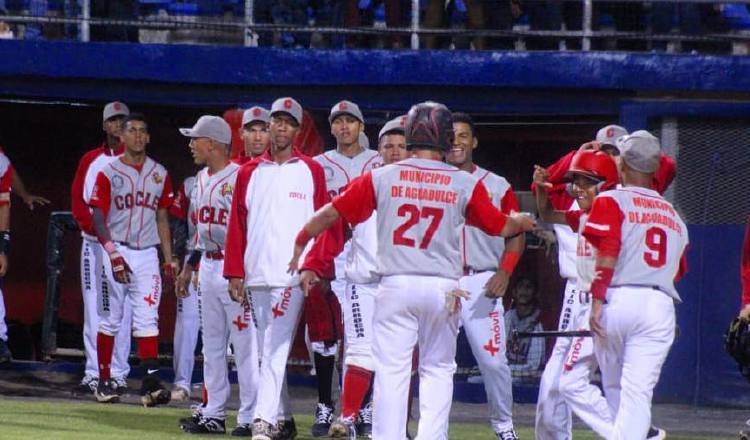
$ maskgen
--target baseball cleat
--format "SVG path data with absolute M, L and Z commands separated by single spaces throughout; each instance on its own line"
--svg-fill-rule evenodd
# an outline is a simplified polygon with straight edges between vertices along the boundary
M 328 434 L 332 438 L 343 438 L 349 440 L 356 440 L 357 436 L 357 431 L 355 423 L 353 417 L 345 417 L 341 416 L 334 421 L 331 425 Z
M 662 429 L 651 426 L 647 434 L 647 440 L 664 440 L 666 437 L 666 431 Z
M 197 423 L 202 416 L 202 412 L 203 404 L 198 404 L 196 405 L 191 405 L 192 413 L 190 417 L 184 417 L 179 419 L 178 425 L 181 426 L 186 424 L 192 421 L 192 422 Z
M 334 408 L 323 403 L 318 403 L 315 413 L 314 422 L 311 428 L 311 434 L 315 437 L 320 437 L 327 436 L 333 419 Z
M 71 391 L 74 396 L 79 396 L 91 394 L 95 394 L 97 389 L 98 383 L 99 382 L 98 378 L 90 375 L 85 375 L 80 382 Z
M 182 387 L 177 386 L 172 389 L 171 394 L 171 400 L 174 401 L 189 401 L 190 399 L 190 392 Z
M 276 430 L 277 430 L 273 440 L 294 440 L 297 435 L 297 431 L 296 424 L 293 418 L 288 419 L 290 420 L 280 420 L 277 424 Z
M 9 362 L 12 360 L 12 356 L 7 344 L 7 341 L 0 339 L 0 364 Z
M 115 403 L 119 402 L 120 397 L 116 391 L 116 387 L 114 383 L 111 379 L 107 379 L 109 380 L 99 381 L 97 386 L 95 394 L 96 400 L 100 403 Z
M 739 436 L 739 440 L 750 440 L 750 432 L 744 431 L 740 431 Z
M 498 432 L 496 432 L 497 439 L 500 440 L 518 440 L 518 438 L 513 428 L 510 429 Z
M 206 417 L 202 417 L 196 422 L 190 421 L 190 422 L 181 426 L 183 432 L 193 434 L 226 434 L 225 419 Z
M 273 440 L 273 428 L 271 424 L 265 421 L 260 419 L 256 419 L 253 423 L 252 428 L 253 435 L 252 436 L 252 440 Z
M 231 436 L 242 437 L 252 437 L 252 424 L 248 423 L 244 423 L 242 424 L 238 424 L 235 428 L 231 433 Z
M 359 410 L 358 418 L 358 422 L 356 426 L 356 430 L 359 436 L 368 438 L 372 438 L 372 403 L 368 402 L 364 407 Z
M 121 396 L 128 393 L 128 387 L 126 379 L 123 377 L 113 377 L 112 380 L 114 382 L 115 386 L 115 390 L 119 396 Z

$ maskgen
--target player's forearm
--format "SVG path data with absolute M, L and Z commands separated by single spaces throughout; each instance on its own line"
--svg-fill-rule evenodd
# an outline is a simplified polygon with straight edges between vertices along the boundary
M 171 239 L 171 234 L 169 226 L 168 215 L 167 210 L 162 208 L 162 209 L 157 210 L 157 229 L 161 244 L 162 253 L 165 263 L 170 263 L 173 259 Z
M 12 179 L 12 184 L 11 184 L 13 192 L 20 197 L 24 199 L 29 196 L 28 192 L 23 181 L 17 171 L 13 172 Z
M 4 204 L 0 206 L 0 231 L 10 231 L 10 204 Z
M 314 214 L 312 218 L 304 225 L 303 229 L 310 238 L 316 237 L 324 231 L 332 226 L 340 217 L 339 213 L 330 202 Z
M 175 256 L 181 258 L 185 255 L 188 236 L 188 229 L 186 220 L 174 217 L 171 217 L 169 222 L 171 226 L 172 249 Z
M 616 257 L 604 255 L 598 255 L 596 259 L 596 276 L 591 285 L 591 291 L 593 298 L 602 301 L 606 300 L 606 292 L 610 285 L 614 274 L 614 269 L 617 263 L 618 258 Z
M 92 217 L 94 226 L 94 230 L 96 234 L 98 241 L 106 248 L 110 246 L 107 244 L 112 242 L 111 235 L 106 224 L 106 220 L 104 214 L 102 210 L 96 207 L 93 208 Z
M 525 246 L 525 234 L 521 234 L 508 238 L 505 241 L 505 249 L 499 263 L 498 268 L 504 271 L 508 274 L 512 274 L 523 253 Z
M 538 185 L 535 195 L 538 212 L 542 222 L 550 224 L 565 224 L 565 217 L 563 212 L 555 210 L 549 200 L 547 190 L 542 185 Z

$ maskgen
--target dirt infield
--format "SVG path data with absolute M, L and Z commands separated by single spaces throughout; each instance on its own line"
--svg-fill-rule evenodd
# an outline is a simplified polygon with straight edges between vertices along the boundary
M 720 436 L 735 437 L 741 429 L 746 429 L 746 420 L 750 418 L 750 410 L 665 404 L 654 405 L 653 414 L 654 425 L 664 428 L 671 434 L 694 436 Z M 85 400 L 94 399 L 90 396 L 84 397 L 73 397 L 69 392 L 79 378 L 75 374 L 45 371 L 20 371 L 16 369 L 0 369 L 0 395 L 16 399 L 46 399 Z M 451 422 L 484 423 L 487 419 L 487 408 L 485 404 L 471 404 L 456 401 L 453 405 L 451 415 Z M 289 390 L 292 400 L 294 414 L 312 414 L 316 402 L 317 394 L 313 388 L 305 386 L 291 386 Z M 515 404 L 514 409 L 514 421 L 517 426 L 532 427 L 534 423 L 534 404 Z M 139 380 L 129 380 L 130 394 L 123 399 L 125 403 L 140 404 L 137 394 L 140 384 Z M 233 399 L 228 406 L 236 410 L 238 404 L 236 400 L 237 390 L 233 389 Z M 190 403 L 184 402 L 172 406 L 188 408 Z M 576 422 L 576 428 L 586 429 L 580 422 Z M 418 406 L 415 402 L 415 413 Z

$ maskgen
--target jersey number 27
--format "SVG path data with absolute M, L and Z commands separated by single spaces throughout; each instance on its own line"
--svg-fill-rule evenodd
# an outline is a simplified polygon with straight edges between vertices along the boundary
M 430 242 L 438 227 L 444 215 L 444 209 L 424 205 L 421 209 L 417 206 L 412 204 L 405 204 L 398 207 L 397 214 L 400 217 L 406 217 L 406 221 L 394 230 L 393 235 L 393 244 L 410 247 L 415 247 L 416 243 L 415 239 L 406 236 L 407 231 L 422 220 L 429 219 L 430 222 L 419 244 L 419 249 L 425 249 L 429 246 Z

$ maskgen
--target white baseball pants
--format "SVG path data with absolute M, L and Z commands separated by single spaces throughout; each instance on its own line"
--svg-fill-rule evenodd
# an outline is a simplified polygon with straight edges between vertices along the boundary
M 204 416 L 224 419 L 226 415 L 226 403 L 231 393 L 226 358 L 228 341 L 232 344 L 237 367 L 240 401 L 237 419 L 237 424 L 252 423 L 255 410 L 259 376 L 258 337 L 253 305 L 249 300 L 244 306 L 232 300 L 228 293 L 228 282 L 223 276 L 223 260 L 214 260 L 203 257 L 200 263 L 199 273 L 203 326 L 204 379 L 208 394 L 208 404 L 202 411 Z
M 484 286 L 495 272 L 487 271 L 463 277 L 459 280 L 459 285 L 462 290 L 469 292 L 471 298 L 462 302 L 461 317 L 461 323 L 466 333 L 467 338 L 484 380 L 485 387 L 490 413 L 490 422 L 495 432 L 505 431 L 513 428 L 512 413 L 512 378 L 506 355 L 506 340 L 504 318 L 504 308 L 501 300 L 486 297 Z
M 304 295 L 299 286 L 282 288 L 264 288 L 250 287 L 249 292 L 255 313 L 261 350 L 260 382 L 258 386 L 257 403 L 255 411 L 255 417 L 275 425 L 278 419 L 279 412 L 287 412 L 284 408 L 280 407 L 281 395 L 286 382 L 286 365 L 299 321 L 304 300 Z
M 639 287 L 608 288 L 607 301 L 603 308 L 602 321 L 606 334 L 605 339 L 595 338 L 594 349 L 602 374 L 602 379 L 605 395 L 613 414 L 614 423 L 610 440 L 641 440 L 645 438 L 651 424 L 651 399 L 663 365 L 675 336 L 675 311 L 673 299 L 658 290 Z
M 419 349 L 419 393 L 420 417 L 416 440 L 442 440 L 448 438 L 448 427 L 453 391 L 453 375 L 456 369 L 455 359 L 459 314 L 450 315 L 446 307 L 445 293 L 458 287 L 457 280 L 435 277 L 408 275 L 382 277 L 376 296 L 373 329 L 374 340 L 373 353 L 376 364 L 373 403 L 373 440 L 402 440 L 406 439 L 407 408 L 413 349 L 418 343 Z
M 345 365 L 353 365 L 371 371 L 375 369 L 372 351 L 372 344 L 373 340 L 372 329 L 375 301 L 375 296 L 377 292 L 378 284 L 348 284 L 346 288 L 345 299 L 343 310 L 345 338 Z
M 572 415 L 570 407 L 566 404 L 560 392 L 560 381 L 566 356 L 572 343 L 571 338 L 557 338 L 540 380 L 536 412 L 535 433 L 536 440 L 568 440 L 572 438 Z M 563 331 L 570 330 L 573 317 L 577 315 L 579 305 L 578 292 L 576 288 L 576 281 L 568 278 L 563 296 L 563 302 L 558 323 L 558 330 Z
M 103 285 L 102 293 L 100 297 L 98 313 L 100 318 L 99 331 L 107 335 L 118 336 L 120 328 L 125 328 L 128 334 L 130 329 L 125 319 L 125 310 L 127 302 L 131 306 L 132 314 L 132 333 L 134 337 L 143 337 L 158 336 L 158 311 L 162 290 L 162 283 L 156 247 L 139 250 L 133 249 L 117 244 L 117 249 L 132 270 L 129 283 L 123 284 L 116 282 L 113 276 L 111 264 L 108 260 L 103 264 L 108 283 Z M 104 286 L 110 287 L 105 291 Z
M 102 294 L 106 294 L 110 291 L 107 280 L 103 275 L 105 266 L 109 266 L 110 262 L 104 253 L 100 244 L 94 239 L 83 238 L 82 243 L 80 263 L 81 287 L 84 310 L 83 337 L 86 360 L 85 369 L 85 374 L 92 377 L 99 377 L 96 342 L 100 319 L 98 309 Z M 111 369 L 112 377 L 127 377 L 130 370 L 128 360 L 131 348 L 131 332 L 119 332 L 115 339 Z M 132 318 L 131 305 L 126 302 L 123 312 L 123 325 L 130 329 Z
M 600 389 L 595 385 L 591 383 L 591 377 L 598 367 L 594 353 L 594 343 L 592 337 L 577 337 L 572 338 L 559 381 L 559 391 L 569 408 L 585 423 L 604 439 L 611 437 L 613 420 L 611 411 Z M 590 330 L 589 320 L 591 308 L 590 295 L 580 291 L 578 312 L 571 324 L 571 329 L 578 330 Z
M 190 282 L 187 289 L 189 295 L 185 298 L 177 298 L 174 335 L 173 340 L 173 367 L 175 375 L 173 384 L 186 390 L 191 391 L 192 377 L 195 359 L 194 355 L 199 333 L 201 329 L 201 291 Z

